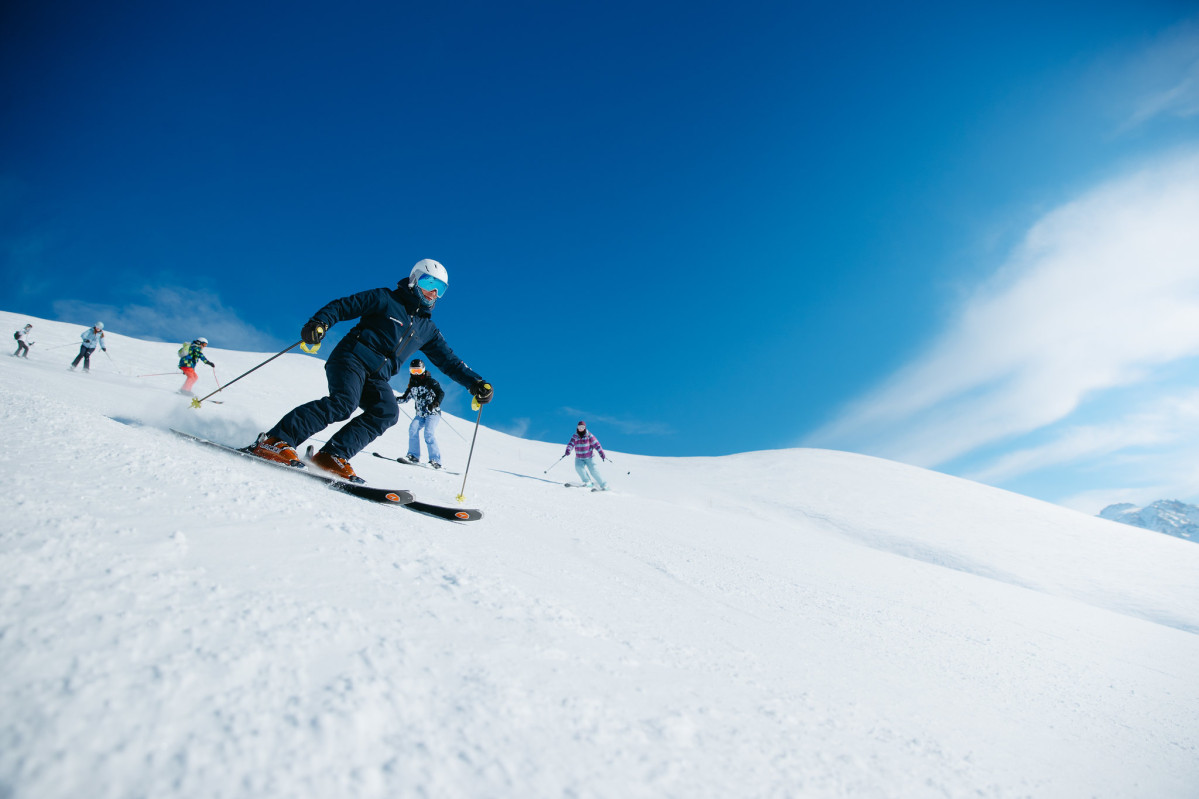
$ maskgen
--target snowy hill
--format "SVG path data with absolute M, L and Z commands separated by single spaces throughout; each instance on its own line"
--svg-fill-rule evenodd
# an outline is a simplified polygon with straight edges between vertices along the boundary
M 1108 506 L 1100 512 L 1099 517 L 1114 521 L 1192 541 L 1199 541 L 1199 507 L 1175 500 L 1159 500 L 1143 508 L 1129 503 L 1121 503 Z
M 311 480 L 188 443 L 165 431 L 172 426 L 234 444 L 244 444 L 294 405 L 325 393 L 321 360 L 287 354 L 196 411 L 175 393 L 180 378 L 136 376 L 174 371 L 176 344 L 142 342 L 113 333 L 89 376 L 66 371 L 83 328 L 0 313 L 8 331 L 33 320 L 38 341 L 29 360 L 0 357 L 0 412 L 5 433 L 0 518 L 0 797 L 845 797 L 1194 797 L 1199 790 L 1199 547 L 930 471 L 846 453 L 799 449 L 686 460 L 613 454 L 611 495 L 562 489 L 564 442 L 528 442 L 482 427 L 464 494 L 487 517 L 461 526 L 327 491 Z M 410 488 L 423 500 L 452 504 L 462 479 L 362 455 L 353 464 L 373 484 Z M 449 468 L 464 467 L 472 421 L 451 417 L 440 435 Z M 227 381 L 267 357 L 213 348 L 208 352 Z M 396 456 L 406 448 L 404 419 L 369 449 Z

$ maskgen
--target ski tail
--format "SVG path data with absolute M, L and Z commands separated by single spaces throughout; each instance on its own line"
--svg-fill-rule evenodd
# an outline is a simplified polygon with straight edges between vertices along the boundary
M 477 509 L 462 509 L 431 504 L 413 500 L 405 504 L 407 508 L 414 511 L 446 520 L 463 522 L 476 521 L 482 519 L 483 515 L 482 511 Z

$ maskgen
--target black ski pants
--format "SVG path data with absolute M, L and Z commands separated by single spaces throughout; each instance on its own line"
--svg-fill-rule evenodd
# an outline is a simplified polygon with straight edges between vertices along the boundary
M 329 395 L 297 407 L 282 418 L 268 434 L 298 448 L 303 442 L 329 425 L 348 419 L 358 407 L 364 411 L 333 434 L 322 450 L 337 457 L 350 459 L 397 422 L 399 409 L 389 382 L 377 374 L 368 374 L 365 364 L 349 351 L 337 349 L 327 363 L 325 369 L 329 387 Z
M 89 347 L 85 344 L 81 346 L 79 353 L 71 364 L 72 368 L 75 368 L 82 359 L 84 370 L 90 371 L 90 358 L 96 348 L 94 347 Z

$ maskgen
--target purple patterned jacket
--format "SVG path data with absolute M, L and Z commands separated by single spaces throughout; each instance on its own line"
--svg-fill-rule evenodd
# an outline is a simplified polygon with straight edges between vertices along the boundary
M 602 447 L 594 435 L 589 432 L 584 436 L 581 436 L 576 432 L 572 437 L 566 448 L 566 454 L 570 454 L 573 448 L 576 458 L 581 459 L 587 459 L 592 457 L 593 451 L 597 451 L 602 459 L 607 459 Z

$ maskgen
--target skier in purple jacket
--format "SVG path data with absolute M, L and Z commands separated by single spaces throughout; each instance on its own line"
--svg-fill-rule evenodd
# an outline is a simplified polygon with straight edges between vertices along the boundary
M 606 456 L 602 447 L 596 437 L 588 431 L 585 421 L 580 420 L 577 425 L 576 431 L 566 446 L 566 455 L 570 454 L 573 450 L 575 454 L 575 467 L 576 471 L 586 487 L 593 487 L 599 490 L 608 490 L 608 485 L 601 476 L 597 466 L 594 462 L 594 453 L 598 453 L 601 460 L 606 460 Z

